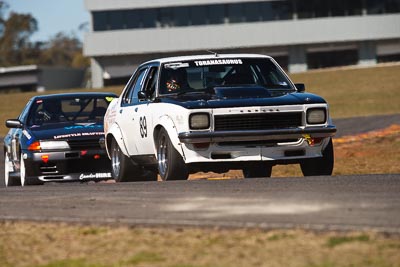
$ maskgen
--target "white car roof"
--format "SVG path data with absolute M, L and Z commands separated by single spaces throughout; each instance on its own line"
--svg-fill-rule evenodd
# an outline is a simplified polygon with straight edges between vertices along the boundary
M 170 62 L 188 61 L 199 60 L 211 59 L 228 58 L 271 58 L 270 56 L 258 54 L 209 54 L 205 55 L 197 55 L 185 56 L 171 57 L 156 59 L 146 62 L 140 65 L 156 62 L 160 62 L 162 64 Z

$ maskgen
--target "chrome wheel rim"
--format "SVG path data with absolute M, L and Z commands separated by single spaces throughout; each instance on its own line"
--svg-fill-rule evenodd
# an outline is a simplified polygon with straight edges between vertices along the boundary
M 120 171 L 120 150 L 118 146 L 118 145 L 114 144 L 116 143 L 114 141 L 112 148 L 111 158 L 112 170 L 114 178 L 119 176 Z
M 168 165 L 168 159 L 167 152 L 168 154 L 167 140 L 165 135 L 162 135 L 159 140 L 158 150 L 157 157 L 158 161 L 158 165 L 159 173 L 162 179 L 164 180 L 164 179 Z

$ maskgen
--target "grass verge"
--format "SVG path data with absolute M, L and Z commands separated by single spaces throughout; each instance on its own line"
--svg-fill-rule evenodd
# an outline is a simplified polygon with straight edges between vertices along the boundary
M 71 225 L 48 223 L 7 222 L 0 224 L 0 267 L 21 267 L 25 266 L 36 267 L 114 267 L 137 266 L 198 267 L 273 266 L 312 267 L 348 267 L 352 266 L 377 267 L 400 266 L 400 238 L 395 236 L 386 236 L 370 232 L 339 233 L 335 232 L 320 233 L 298 230 L 275 230 L 239 229 L 175 228 L 117 227 Z
M 400 88 L 400 65 L 388 66 L 383 65 L 378 67 L 350 69 L 329 70 L 311 71 L 306 73 L 296 74 L 292 74 L 291 77 L 295 82 L 301 82 L 306 84 L 306 91 L 318 94 L 324 97 L 330 105 L 330 110 L 332 118 L 338 118 L 364 116 L 383 114 L 391 114 L 400 113 L 400 96 L 399 92 Z

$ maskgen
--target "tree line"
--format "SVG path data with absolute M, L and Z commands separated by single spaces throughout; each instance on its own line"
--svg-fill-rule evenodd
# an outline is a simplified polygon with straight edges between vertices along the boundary
M 39 27 L 37 20 L 30 14 L 23 14 L 10 11 L 6 19 L 5 15 L 9 8 L 7 2 L 0 0 L 0 67 L 37 64 L 35 65 L 58 66 L 84 68 L 89 65 L 89 60 L 82 55 L 82 43 L 78 38 L 73 35 L 60 32 L 46 41 L 33 42 L 29 39 L 34 33 L 38 31 Z

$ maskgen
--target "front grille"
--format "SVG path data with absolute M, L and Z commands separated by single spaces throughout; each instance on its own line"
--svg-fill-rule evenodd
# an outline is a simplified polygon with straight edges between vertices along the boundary
M 88 140 L 69 140 L 68 143 L 72 151 L 73 150 L 92 149 L 101 149 L 99 141 L 99 139 L 90 139 Z
M 289 112 L 285 113 L 272 113 L 250 114 L 226 115 L 218 115 L 214 116 L 214 131 L 226 131 L 249 130 L 263 130 L 274 129 L 289 128 L 298 127 L 302 125 L 302 112 Z

